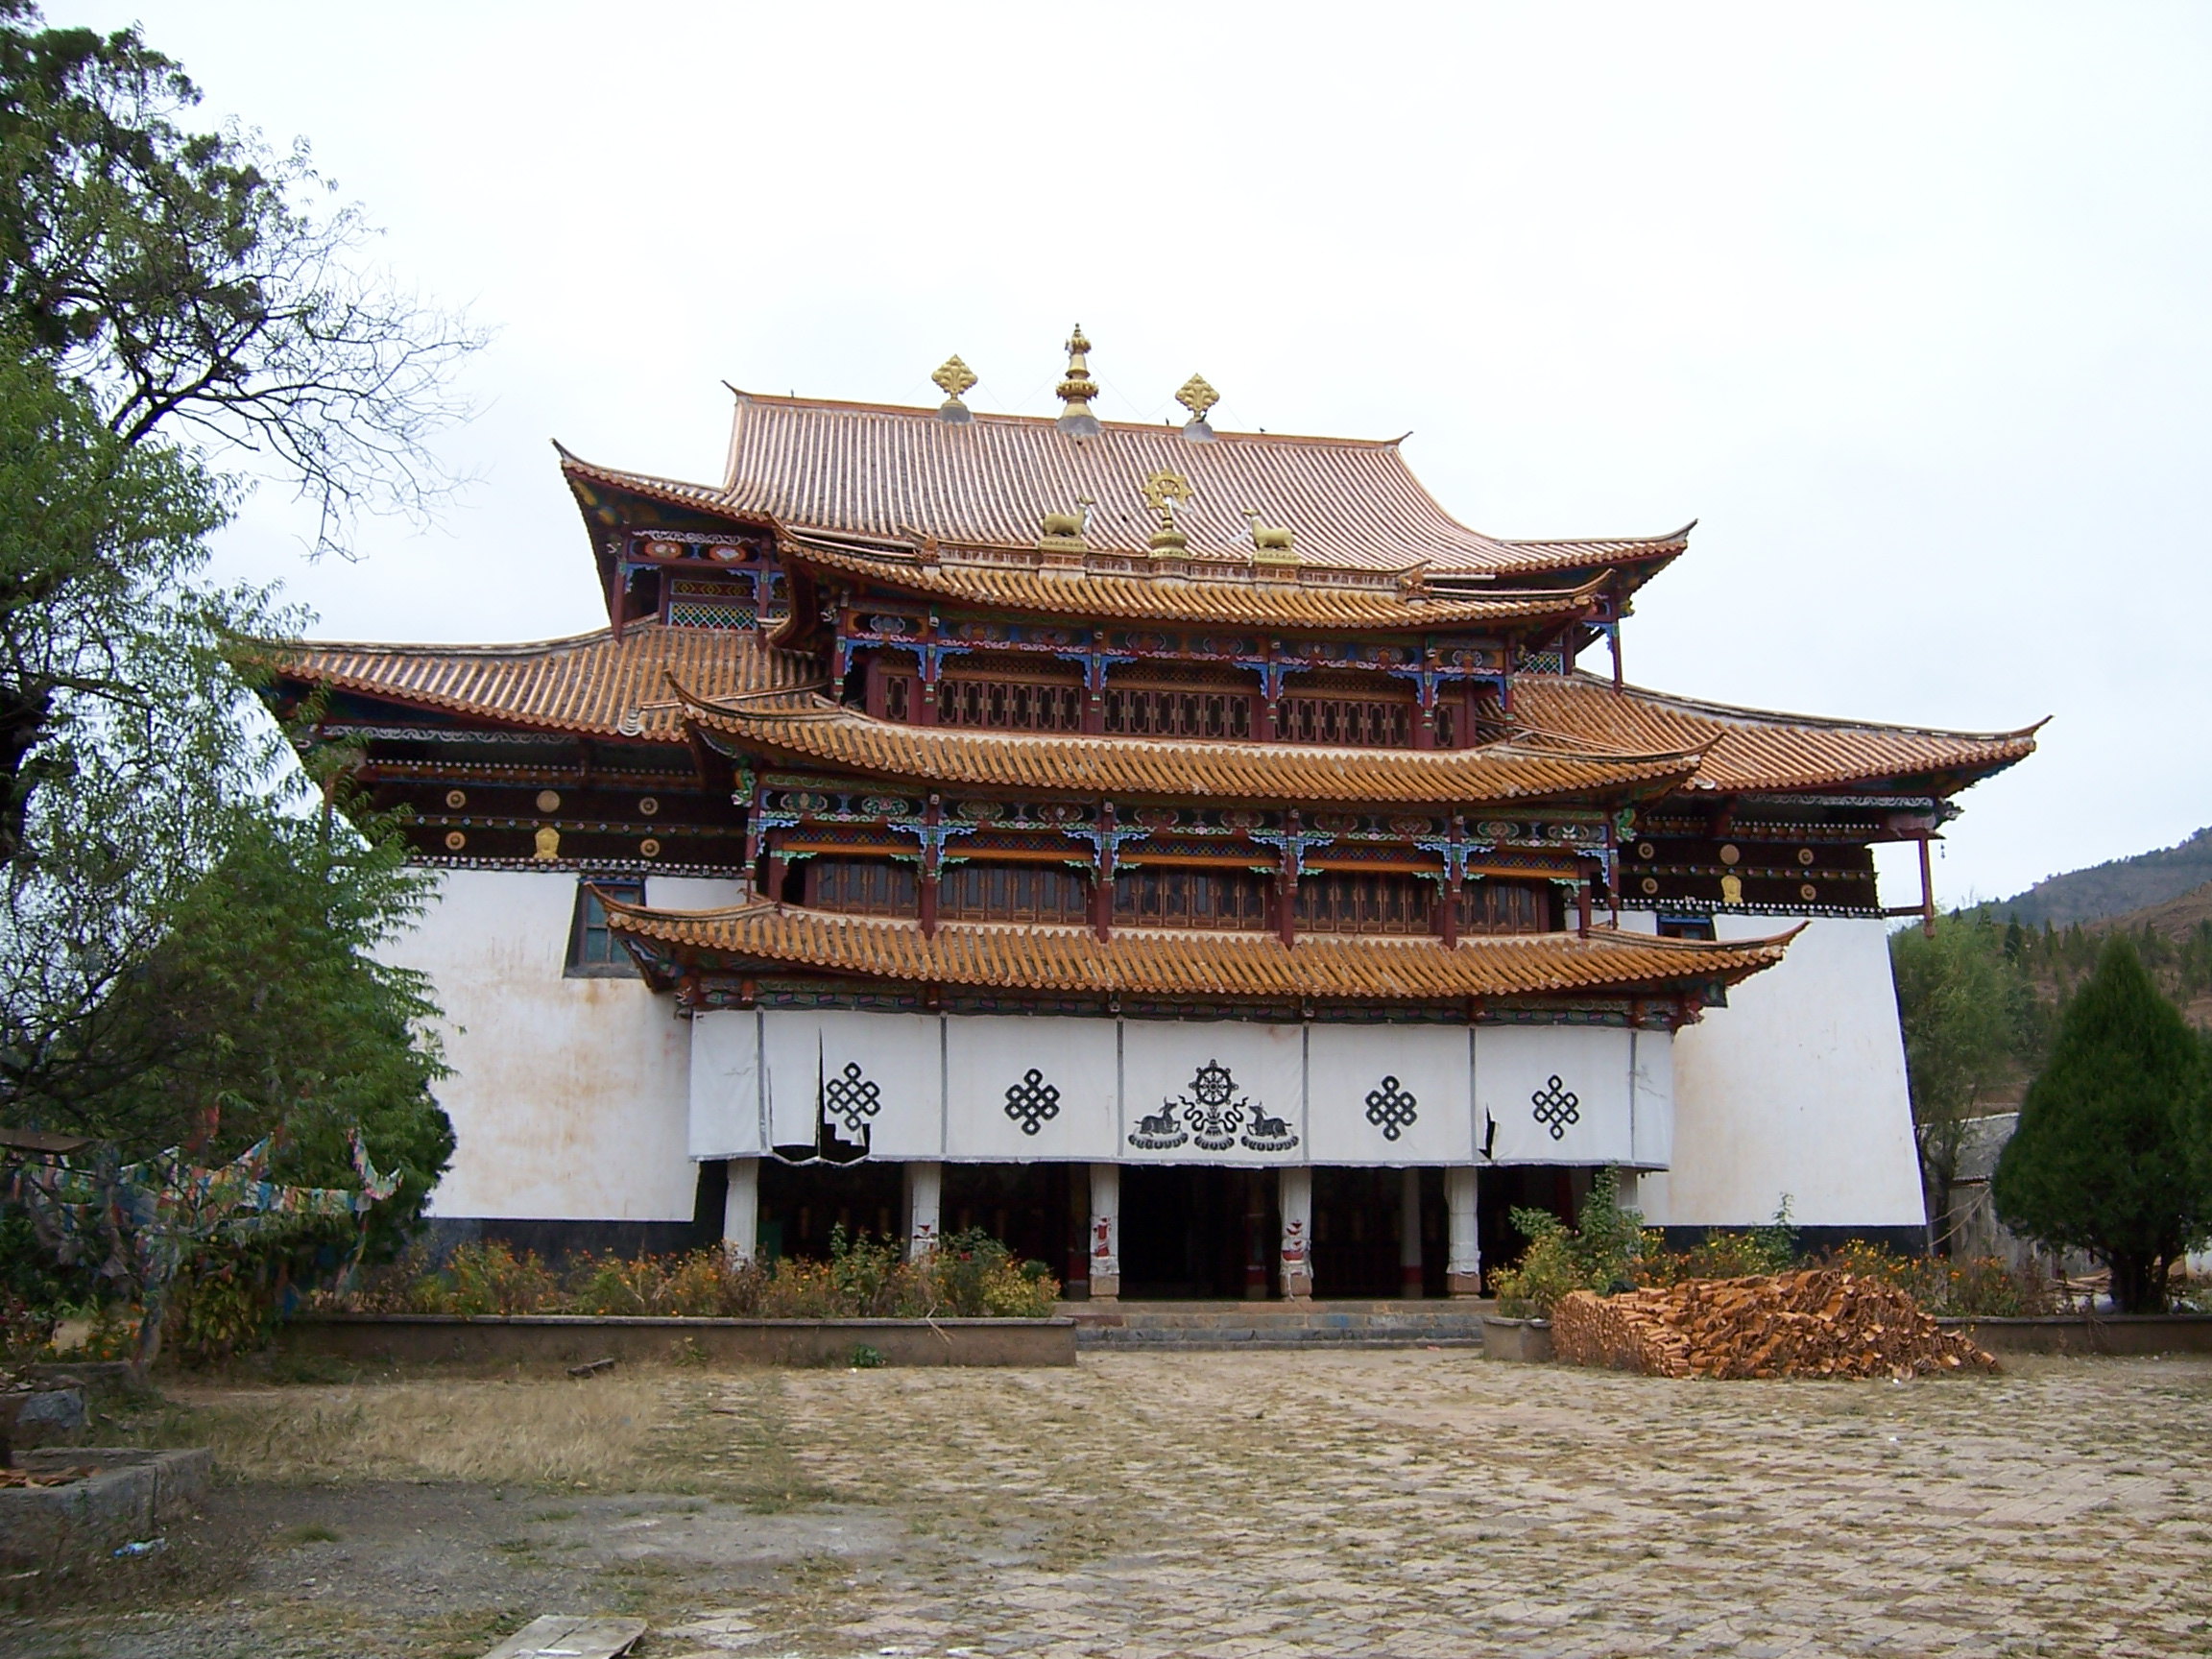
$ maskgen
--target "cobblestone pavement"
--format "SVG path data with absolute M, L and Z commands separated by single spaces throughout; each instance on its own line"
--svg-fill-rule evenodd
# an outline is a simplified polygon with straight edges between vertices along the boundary
M 1246 1655 L 2200 1655 L 2212 1652 L 2212 1359 L 2021 1359 L 2005 1376 L 1904 1383 L 1683 1383 L 1419 1351 L 1103 1354 L 1067 1370 L 667 1372 L 636 1384 L 669 1408 L 631 1487 L 660 1482 L 679 1493 L 317 1478 L 219 1492 L 205 1527 L 256 1540 L 242 1576 L 192 1599 L 52 1613 L 0 1624 L 0 1650 L 72 1659 L 388 1654 L 466 1659 L 538 1611 L 635 1611 L 654 1623 L 639 1659 Z M 284 1397 L 338 1420 L 357 1392 L 286 1389 Z
M 950 1550 L 863 1565 L 692 1629 L 702 1650 L 1154 1655 L 2192 1654 L 2212 1653 L 2212 1363 L 2197 1360 L 2024 1360 L 2006 1378 L 1899 1383 L 1691 1383 L 1481 1361 L 1457 1352 L 1108 1356 L 1066 1373 L 793 1373 L 780 1380 L 782 1409 L 803 1463 L 827 1487 L 901 1505 Z

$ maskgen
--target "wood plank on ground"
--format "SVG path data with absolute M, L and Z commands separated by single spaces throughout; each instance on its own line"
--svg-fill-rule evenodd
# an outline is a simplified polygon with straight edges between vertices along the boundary
M 484 1659 L 613 1659 L 626 1652 L 646 1632 L 646 1623 L 640 1620 L 570 1615 L 544 1615 L 536 1619 L 487 1654 Z

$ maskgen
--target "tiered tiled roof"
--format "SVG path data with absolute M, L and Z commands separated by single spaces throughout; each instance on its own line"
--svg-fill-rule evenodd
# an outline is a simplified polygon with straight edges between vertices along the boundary
M 1283 580 L 1255 580 L 1246 564 L 1177 578 L 955 561 L 920 565 L 910 552 L 846 549 L 804 538 L 785 544 L 798 565 L 914 593 L 992 609 L 1061 616 L 1216 624 L 1235 628 L 1426 629 L 1478 625 L 1510 628 L 1577 620 L 1590 614 L 1606 579 L 1601 575 L 1571 589 L 1535 592 L 1509 590 L 1476 598 L 1402 596 L 1393 585 L 1350 586 L 1341 574 L 1319 570 Z
M 609 923 L 617 933 L 666 948 L 687 960 L 706 955 L 880 979 L 958 987 L 1145 997 L 1424 1000 L 1565 993 L 1629 992 L 1740 979 L 1780 961 L 1793 932 L 1774 939 L 1722 944 L 1656 938 L 1599 926 L 1585 936 L 1564 933 L 1473 938 L 1448 949 L 1435 939 L 1305 935 L 1286 948 L 1273 934 L 1123 929 L 1103 940 L 1078 927 L 946 923 L 927 937 L 916 922 L 835 914 L 764 902 L 704 912 L 652 910 L 608 899 Z
M 2034 751 L 2036 726 L 2001 733 L 1978 733 L 1787 714 L 1695 701 L 1632 686 L 1616 691 L 1609 681 L 1580 674 L 1566 678 L 1524 675 L 1514 683 L 1515 723 L 1538 739 L 1605 753 L 1642 749 L 1698 749 L 1704 754 L 1691 787 L 1733 791 L 1787 791 L 1913 779 L 1934 781 L 1947 792 L 2010 765 Z
M 880 720 L 815 695 L 790 694 L 692 705 L 698 726 L 743 747 L 889 779 L 1080 794 L 1250 802 L 1412 804 L 1500 803 L 1589 796 L 1623 801 L 1657 796 L 1687 781 L 1699 763 L 1695 751 L 1600 757 L 1582 749 L 1500 743 L 1475 749 L 1426 752 L 1305 745 L 1013 733 L 908 725 Z
M 321 642 L 270 647 L 265 661 L 279 678 L 498 724 L 576 732 L 583 734 L 682 740 L 685 708 L 669 686 L 672 674 L 696 694 L 722 697 L 785 689 L 819 683 L 820 669 L 811 659 L 764 647 L 752 637 L 648 623 L 633 623 L 618 641 L 608 631 L 544 642 L 494 647 Z
M 889 724 L 800 693 L 821 680 L 813 659 L 763 646 L 754 635 L 660 626 L 633 623 L 619 641 L 605 632 L 543 643 L 497 647 L 312 643 L 271 652 L 279 677 L 497 724 L 668 740 L 683 736 L 687 710 L 672 681 L 697 705 L 688 711 L 709 729 L 789 755 L 882 776 L 1128 795 L 1181 794 L 1215 799 L 1399 803 L 1551 798 L 1584 790 L 1646 797 L 1671 786 L 1731 791 L 1784 791 L 1927 779 L 1948 791 L 2012 764 L 2034 750 L 2034 731 L 1973 733 L 1773 713 L 1681 699 L 1588 676 L 1521 675 L 1514 684 L 1519 742 L 1438 752 L 991 733 Z
M 1249 561 L 1252 551 L 1248 507 L 1266 524 L 1292 529 L 1300 560 L 1313 565 L 1393 571 L 1426 564 L 1437 571 L 1518 575 L 1666 561 L 1686 547 L 1688 529 L 1659 537 L 1551 541 L 1504 541 L 1483 535 L 1455 521 L 1414 478 L 1395 442 L 1224 433 L 1206 443 L 1188 442 L 1175 428 L 1107 422 L 1094 437 L 1069 438 L 1049 419 L 980 413 L 965 424 L 946 424 L 930 409 L 738 395 L 725 482 L 718 489 L 565 460 L 572 478 L 615 486 L 696 510 L 907 545 L 929 540 L 958 547 L 1032 550 L 1045 514 L 1071 514 L 1092 500 L 1086 540 L 1098 551 L 1142 557 L 1157 524 L 1140 493 L 1147 477 L 1164 469 L 1189 480 L 1195 498 L 1176 516 L 1194 558 Z

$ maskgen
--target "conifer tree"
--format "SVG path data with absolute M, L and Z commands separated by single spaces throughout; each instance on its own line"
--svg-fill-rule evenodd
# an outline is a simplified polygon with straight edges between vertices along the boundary
M 2122 936 L 2106 944 L 2094 973 L 2066 1006 L 2046 1066 L 2027 1090 L 2016 1132 L 2001 1156 L 1991 1183 L 1996 1213 L 2007 1225 L 2054 1248 L 2082 1250 L 2110 1267 L 2113 1297 L 2121 1312 L 2162 1311 L 2172 1264 L 2212 1234 L 2212 1161 L 2204 1156 L 2212 1054 L 2152 983 L 2131 943 Z

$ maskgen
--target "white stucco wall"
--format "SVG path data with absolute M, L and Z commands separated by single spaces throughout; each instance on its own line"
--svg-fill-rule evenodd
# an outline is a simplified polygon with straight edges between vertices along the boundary
M 691 1219 L 697 1172 L 685 1154 L 689 1028 L 638 979 L 564 977 L 577 879 L 573 872 L 461 871 L 443 874 L 440 897 L 416 930 L 387 950 L 392 961 L 429 973 L 445 1016 L 446 1057 L 455 1073 L 436 1090 L 457 1133 L 454 1164 L 432 1196 L 431 1214 L 450 1217 L 671 1221 Z M 655 878 L 646 895 L 652 902 L 686 908 L 732 902 L 735 883 Z
M 1684 1028 L 1674 1041 L 1674 1141 L 1671 1171 L 1641 1180 L 1638 1200 L 1651 1224 L 1745 1226 L 1770 1219 L 1785 1192 L 1799 1225 L 1920 1226 L 1924 1217 L 1885 924 L 1877 919 L 1815 918 L 1792 943 L 1783 963 L 1732 988 L 1726 1008 L 1708 1010 L 1700 1022 Z M 1715 931 L 1721 940 L 1772 936 L 1796 925 L 1790 917 L 1720 915 Z M 1650 932 L 1656 921 L 1649 913 L 1623 913 L 1623 927 Z

